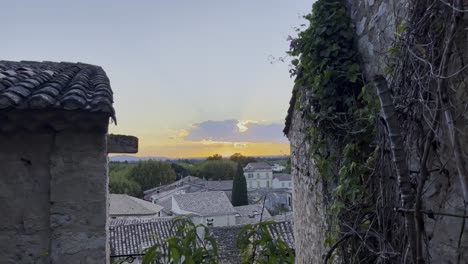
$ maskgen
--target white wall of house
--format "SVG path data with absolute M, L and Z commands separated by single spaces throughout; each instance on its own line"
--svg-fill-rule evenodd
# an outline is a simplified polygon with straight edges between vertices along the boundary
M 271 188 L 272 186 L 272 171 L 271 169 L 269 170 L 259 170 L 245 171 L 244 174 L 245 179 L 246 177 L 247 187 L 248 189 L 267 188 Z
M 276 178 L 272 180 L 272 188 L 277 189 L 283 189 L 285 188 L 292 189 L 292 181 L 280 181 L 280 180 Z
M 272 170 L 276 172 L 280 172 L 286 169 L 286 167 L 278 164 L 274 164 L 272 167 Z
M 231 226 L 236 225 L 236 223 L 235 214 L 231 214 L 229 215 L 208 216 L 195 216 L 191 217 L 193 223 L 197 225 L 198 224 L 203 224 L 207 226 L 219 227 L 226 226 Z

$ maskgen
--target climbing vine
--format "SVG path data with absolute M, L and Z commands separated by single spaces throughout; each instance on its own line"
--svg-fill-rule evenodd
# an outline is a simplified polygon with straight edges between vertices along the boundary
M 458 252 L 454 263 L 461 263 L 464 255 L 462 248 L 467 216 L 468 186 L 467 156 L 462 147 L 466 137 L 467 96 L 466 29 L 466 7 L 461 0 L 408 0 L 403 7 L 405 16 L 402 20 L 387 26 L 394 29 L 393 45 L 382 44 L 388 48 L 387 55 L 374 55 L 388 58 L 381 76 L 370 76 L 374 80 L 365 80 L 361 74 L 362 69 L 354 43 L 354 30 L 343 1 L 331 1 L 319 0 L 314 5 L 313 12 L 305 17 L 311 25 L 300 32 L 297 39 L 292 39 L 290 55 L 294 56 L 292 74 L 296 78 L 292 102 L 312 123 L 309 135 L 311 160 L 318 173 L 326 208 L 328 233 L 326 244 L 330 250 L 325 257 L 325 263 L 340 255 L 342 263 L 425 263 L 431 260 L 429 246 L 433 241 L 426 231 L 428 218 L 452 217 L 460 218 L 460 234 L 452 246 Z M 457 215 L 444 212 L 433 212 L 425 206 L 424 193 L 432 181 L 453 175 L 457 178 L 462 200 L 457 206 L 463 212 Z M 379 98 L 384 106 L 380 119 L 376 118 L 380 107 L 374 98 Z M 402 19 L 395 14 L 394 20 Z M 379 95 L 374 94 L 374 85 Z M 374 74 L 381 69 L 373 69 Z
M 354 41 L 354 33 L 345 5 L 340 1 L 331 1 L 319 0 L 314 4 L 312 13 L 305 16 L 309 23 L 309 27 L 299 33 L 298 38 L 292 40 L 290 54 L 296 58 L 292 61 L 294 68 L 290 71 L 295 77 L 295 90 L 305 87 L 310 94 L 310 109 L 306 110 L 307 116 L 313 124 L 309 132 L 309 137 L 311 148 L 310 153 L 320 176 L 333 187 L 330 203 L 328 222 L 329 230 L 326 245 L 331 247 L 337 240 L 342 228 L 336 219 L 343 215 L 345 208 L 364 199 L 366 191 L 365 184 L 369 175 L 373 171 L 375 155 L 379 152 L 373 142 L 376 134 L 375 123 L 379 105 L 370 92 L 362 76 L 362 71 Z

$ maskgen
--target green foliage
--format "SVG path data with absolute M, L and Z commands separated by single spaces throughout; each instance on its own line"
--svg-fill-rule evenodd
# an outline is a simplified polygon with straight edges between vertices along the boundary
M 142 194 L 141 186 L 136 182 L 128 177 L 130 171 L 134 164 L 130 163 L 126 163 L 110 162 L 109 165 L 109 189 L 110 193 L 121 194 L 127 194 L 131 196 L 140 197 Z
M 198 176 L 204 178 L 211 180 L 229 180 L 233 179 L 236 174 L 236 169 L 237 165 L 235 162 L 228 160 L 207 160 L 196 165 L 197 166 Z
M 368 161 L 369 157 L 373 155 L 375 149 L 372 145 L 376 133 L 375 128 L 376 117 L 380 107 L 376 97 L 368 90 L 362 77 L 362 71 L 358 58 L 358 52 L 354 45 L 354 33 L 348 13 L 343 2 L 339 1 L 318 0 L 313 6 L 313 12 L 305 17 L 310 23 L 309 27 L 300 33 L 297 39 L 293 40 L 291 54 L 297 58 L 292 62 L 295 67 L 291 72 L 296 75 L 295 83 L 296 87 L 307 87 L 312 93 L 311 105 L 312 109 L 308 116 L 315 126 L 308 132 L 311 143 L 311 155 L 314 160 L 318 171 L 323 180 L 329 181 L 337 187 L 332 195 L 331 215 L 328 223 L 331 228 L 331 233 L 336 235 L 339 230 L 335 222 L 337 217 L 347 205 L 363 198 L 365 194 L 364 182 L 373 168 Z M 328 246 L 334 243 L 333 235 L 327 238 Z
M 288 244 L 282 240 L 279 231 L 274 227 L 274 222 L 268 221 L 255 224 L 250 224 L 243 227 L 239 233 L 237 242 L 238 246 L 241 251 L 242 263 L 244 264 L 251 263 L 268 264 L 273 263 L 290 264 L 294 264 L 294 254 Z
M 175 172 L 178 180 L 179 179 L 191 175 L 196 175 L 196 171 L 195 167 L 191 164 L 182 162 L 174 162 L 170 164 L 172 168 Z
M 236 153 L 230 156 L 230 160 L 238 163 L 241 164 L 242 167 L 245 167 L 248 163 L 252 162 L 256 162 L 258 160 L 253 157 L 243 156 L 243 155 L 239 153 Z
M 237 169 L 237 173 L 234 178 L 233 182 L 232 195 L 232 204 L 233 206 L 237 206 L 248 205 L 247 184 L 245 179 L 242 165 L 238 162 Z
M 189 220 L 181 218 L 175 220 L 172 229 L 176 235 L 170 237 L 165 241 L 163 241 L 152 246 L 144 251 L 145 256 L 143 257 L 142 264 L 216 264 L 219 262 L 218 257 L 218 245 L 206 226 L 202 225 L 195 225 Z
M 285 173 L 291 174 L 291 157 L 288 157 L 288 158 L 285 165 L 286 169 L 285 167 L 284 173 Z
M 214 154 L 214 155 L 208 157 L 207 160 L 222 160 L 223 156 L 222 158 L 222 155 L 218 154 Z
M 149 160 L 147 161 L 142 161 L 137 163 L 132 167 L 128 173 L 128 178 L 133 180 L 140 185 L 142 190 L 146 190 L 175 181 L 176 175 L 170 164 L 162 161 Z

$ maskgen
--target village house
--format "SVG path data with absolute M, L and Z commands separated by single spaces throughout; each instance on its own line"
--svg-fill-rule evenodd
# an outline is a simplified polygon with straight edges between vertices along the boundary
M 288 189 L 292 189 L 292 178 L 290 174 L 280 173 L 275 173 L 274 175 L 273 173 L 272 187 L 275 189 L 280 189 L 284 188 Z
M 228 197 L 231 201 L 232 192 L 232 188 L 233 180 L 205 180 L 197 177 L 191 176 L 187 176 L 173 183 L 161 186 L 144 191 L 144 200 L 150 201 L 159 205 L 163 207 L 161 212 L 161 216 L 169 216 L 173 215 L 172 208 L 172 196 L 179 194 L 192 193 L 196 192 L 219 191 L 223 191 Z
M 128 219 L 141 218 L 151 218 L 160 217 L 163 207 L 153 203 L 124 194 L 109 194 L 109 217 L 113 219 L 122 218 Z
M 172 212 L 176 215 L 182 215 L 189 216 L 194 224 L 203 224 L 210 227 L 211 226 L 217 227 L 222 226 L 229 226 L 236 225 L 236 211 L 225 193 L 221 191 L 211 191 L 209 192 L 200 192 L 176 195 L 172 196 Z
M 260 222 L 260 220 L 265 221 L 271 219 L 272 216 L 270 214 L 267 209 L 263 209 L 262 204 L 250 204 L 252 205 L 237 206 L 233 208 L 237 211 L 236 216 L 236 224 L 238 225 L 253 224 Z
M 109 120 L 115 120 L 113 105 L 113 95 L 108 77 L 101 67 L 82 63 L 54 62 L 0 61 L 0 202 L 2 209 L 0 220 L 0 253 L 3 263 L 68 263 L 109 263 L 107 227 L 108 219 L 108 181 L 107 154 L 111 152 L 137 152 L 137 139 L 132 137 L 117 139 L 107 135 Z M 124 145 L 130 142 L 134 144 L 127 149 Z
M 273 175 L 272 166 L 265 162 L 257 162 L 253 163 L 248 163 L 244 168 L 244 176 L 246 180 L 248 189 L 271 188 L 272 184 L 272 179 Z
M 256 189 L 248 191 L 249 204 L 254 204 L 264 201 L 265 207 L 269 212 L 270 214 L 275 215 L 279 213 L 287 212 L 293 210 L 292 201 L 292 189 L 280 188 L 276 189 L 272 188 L 259 188 L 261 189 Z

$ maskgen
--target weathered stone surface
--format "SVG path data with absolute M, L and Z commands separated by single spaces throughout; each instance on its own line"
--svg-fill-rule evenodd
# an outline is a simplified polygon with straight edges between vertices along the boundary
M 119 135 L 114 135 L 110 134 L 107 138 L 107 152 L 110 153 L 137 153 L 138 151 L 138 138 L 134 137 L 135 136 Z
M 307 89 L 299 89 L 295 95 L 300 107 L 294 109 L 289 115 L 291 119 L 291 124 L 287 124 L 288 137 L 291 143 L 291 158 L 294 187 L 293 198 L 294 207 L 296 252 L 296 263 L 322 263 L 325 250 L 324 246 L 325 216 L 323 204 L 323 198 L 326 192 L 317 177 L 313 162 L 308 152 L 309 146 L 306 137 L 312 124 L 303 115 L 310 109 L 307 98 Z M 403 22 L 409 9 L 409 0 L 399 1 L 377 0 L 358 1 L 347 0 L 349 11 L 353 22 L 356 26 L 357 46 L 364 65 L 364 75 L 369 81 L 375 74 L 384 74 L 384 69 L 386 65 L 386 54 L 393 42 L 397 26 Z M 436 217 L 432 219 L 426 219 L 425 228 L 431 263 L 457 263 L 457 258 L 460 253 L 461 263 L 468 263 L 468 224 L 462 229 L 462 219 L 450 217 Z M 426 190 L 423 199 L 424 207 L 431 210 L 460 214 L 464 214 L 461 189 L 456 170 L 450 161 L 453 157 L 453 151 L 446 146 L 440 146 L 444 165 L 449 175 L 433 173 L 424 190 Z M 409 166 L 412 171 L 421 170 L 418 166 L 420 157 L 410 150 L 422 147 L 415 141 L 408 142 L 409 160 Z M 459 118 L 456 124 L 461 136 L 468 134 L 468 118 Z M 461 98 L 468 98 L 466 84 L 458 87 L 457 96 Z M 467 34 L 464 39 L 456 40 L 460 47 L 466 47 L 465 57 L 468 57 Z M 460 139 L 462 147 L 465 151 L 465 161 L 467 156 L 468 136 Z M 465 13 L 463 29 L 467 27 L 468 19 L 468 14 Z M 454 58 L 452 63 L 459 63 L 460 58 Z M 442 133 L 441 137 L 448 137 Z
M 50 184 L 51 188 L 50 199 L 51 203 L 50 216 L 50 222 L 52 235 L 51 245 L 52 249 L 51 256 L 52 263 L 82 263 L 83 259 L 87 259 L 94 263 L 104 263 L 108 257 L 107 246 L 107 211 L 108 207 L 107 200 L 108 184 L 107 171 L 106 134 L 101 132 L 76 133 L 72 131 L 62 131 L 55 136 L 55 147 L 51 157 L 51 179 Z
M 53 135 L 50 131 L 33 134 L 19 132 L 14 134 L 0 134 L 0 202 L 2 210 L 0 217 L 0 254 L 2 263 L 46 263 L 42 256 L 49 251 L 49 240 L 50 236 L 49 223 L 49 186 L 50 176 L 48 166 L 50 153 L 52 149 Z
M 386 64 L 386 55 L 393 42 L 397 26 L 406 20 L 409 4 L 409 0 L 399 1 L 371 0 L 368 5 L 362 5 L 360 1 L 348 0 L 349 9 L 356 27 L 356 33 L 359 37 L 357 44 L 365 67 L 365 77 L 370 79 L 377 74 L 384 74 L 384 68 Z M 464 235 L 460 241 L 460 249 L 457 249 L 462 225 L 462 220 L 458 218 L 444 217 L 435 217 L 435 219 L 426 219 L 425 226 L 432 263 L 457 263 L 457 256 L 460 250 L 461 259 L 468 259 L 468 225 L 465 225 Z M 423 199 L 425 208 L 433 210 L 453 213 L 463 215 L 463 209 L 462 193 L 456 170 L 449 162 L 445 168 L 449 170 L 449 175 L 433 173 L 425 188 L 426 192 Z M 408 142 L 407 150 L 409 154 L 409 165 L 412 171 L 419 171 L 419 157 L 413 150 L 419 148 L 418 142 Z M 458 130 L 463 131 L 468 131 L 468 121 L 458 122 Z M 445 146 L 441 146 L 442 156 L 451 157 L 453 152 Z M 468 136 L 460 140 L 463 147 L 468 145 Z M 467 47 L 466 40 L 458 40 L 461 45 Z M 363 26 L 361 22 L 367 18 L 368 22 Z M 466 93 L 462 93 L 458 96 L 467 98 Z M 446 138 L 446 135 L 439 135 Z
M 317 178 L 317 173 L 315 169 L 314 162 L 310 157 L 310 145 L 306 137 L 307 136 L 312 124 L 302 119 L 302 111 L 310 107 L 306 99 L 307 93 L 306 89 L 298 91 L 296 95 L 301 104 L 301 109 L 294 110 L 290 129 L 288 135 L 291 145 L 291 163 L 293 187 L 294 228 L 296 255 L 295 263 L 300 264 L 321 263 L 326 252 L 324 245 L 326 227 L 325 218 L 324 202 L 321 183 Z
M 57 131 L 43 127 L 38 130 L 21 129 L 17 127 L 13 133 L 0 132 L 0 202 L 2 210 L 0 217 L 0 263 L 45 263 L 50 264 L 61 263 L 108 263 L 107 222 L 107 195 L 108 189 L 106 129 L 92 129 L 80 130 L 72 129 Z M 108 122 L 108 118 L 101 121 Z

